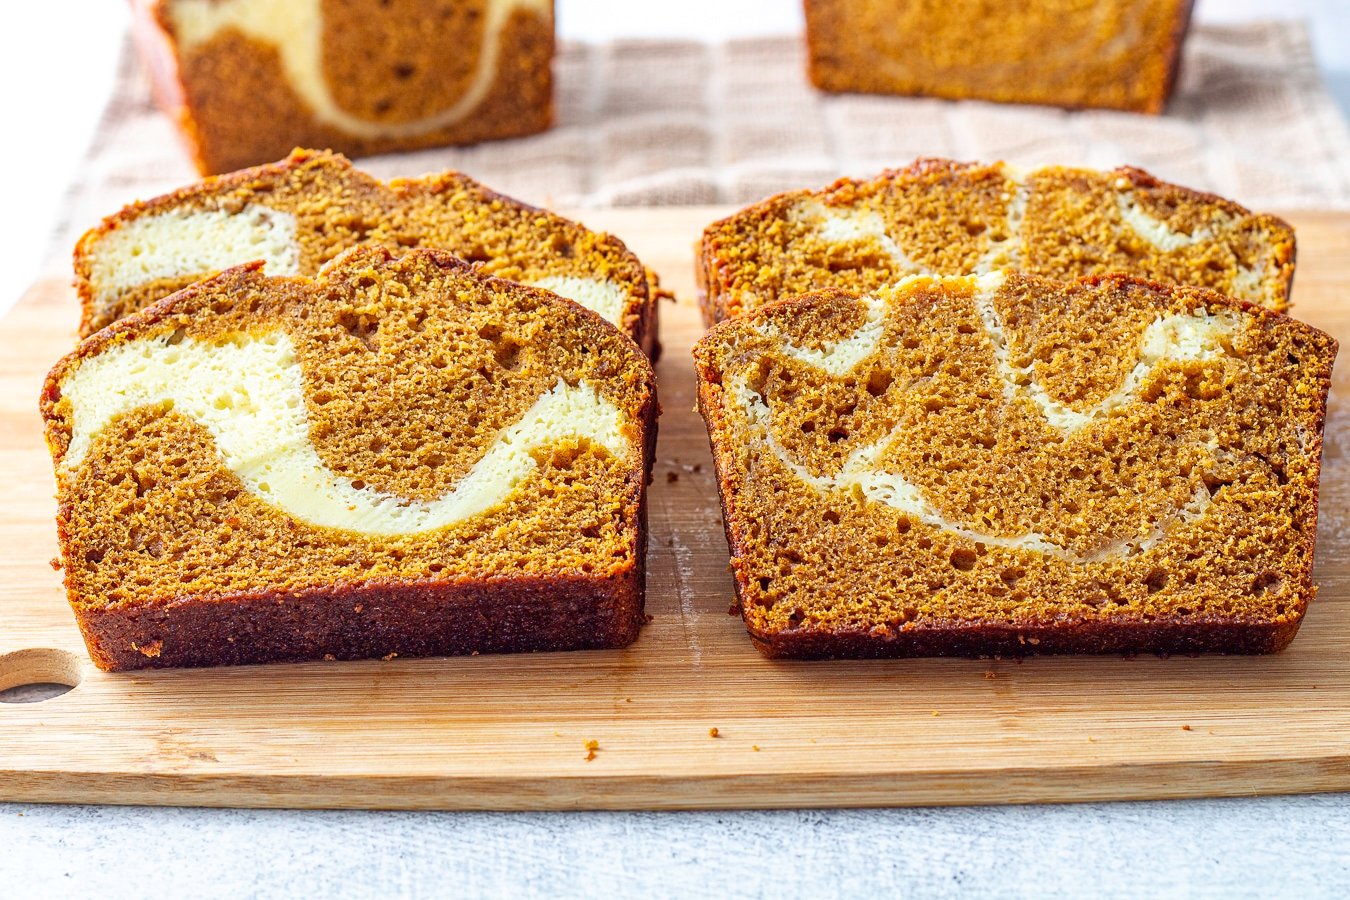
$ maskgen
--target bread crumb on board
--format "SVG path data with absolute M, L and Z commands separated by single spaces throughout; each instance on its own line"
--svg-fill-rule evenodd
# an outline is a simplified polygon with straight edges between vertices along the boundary
M 720 735 L 719 729 L 716 727 L 711 727 L 709 730 L 709 736 L 712 738 L 718 738 Z
M 599 744 L 597 740 L 592 739 L 585 742 L 585 747 L 587 751 L 585 761 L 589 762 L 595 759 L 599 748 Z
M 155 639 L 142 646 L 133 641 L 130 648 L 148 658 L 157 658 L 162 654 L 163 642 L 159 639 Z

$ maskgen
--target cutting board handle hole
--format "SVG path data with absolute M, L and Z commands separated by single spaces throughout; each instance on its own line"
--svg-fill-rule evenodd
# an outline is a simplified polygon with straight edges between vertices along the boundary
M 44 701 L 66 694 L 79 684 L 82 676 L 83 659 L 75 654 L 63 650 L 42 648 L 15 651 L 0 656 L 0 703 L 24 703 Z

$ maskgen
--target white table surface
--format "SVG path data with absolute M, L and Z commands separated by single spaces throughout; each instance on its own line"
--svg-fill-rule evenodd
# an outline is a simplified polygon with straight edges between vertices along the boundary
M 476 814 L 217 810 L 0 804 L 0 896 L 191 896 L 444 895 L 678 896 L 707 892 L 730 897 L 788 896 L 1104 894 L 1350 896 L 1350 794 L 1206 801 L 939 809 L 773 812 Z M 105 99 L 126 19 L 125 5 L 114 0 L 38 0 L 8 5 L 0 75 L 11 128 L 0 152 L 7 178 L 1 234 L 0 312 L 8 308 L 38 271 L 67 181 L 73 176 Z M 561 36 L 595 40 L 627 35 L 724 37 L 788 32 L 800 28 L 799 0 L 646 0 L 558 0 Z M 1310 20 L 1320 63 L 1342 108 L 1350 112 L 1350 0 L 1199 0 L 1200 22 L 1298 16 Z

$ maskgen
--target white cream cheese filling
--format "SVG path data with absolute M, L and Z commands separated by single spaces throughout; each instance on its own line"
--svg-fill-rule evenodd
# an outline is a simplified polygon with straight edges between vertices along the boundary
M 789 219 L 810 223 L 821 239 L 836 243 L 876 241 L 897 266 L 906 273 L 928 274 L 930 270 L 914 261 L 887 232 L 884 221 L 876 211 L 829 207 L 814 198 L 803 198 L 790 207 Z M 1216 227 L 1203 226 L 1188 234 L 1176 230 L 1141 207 L 1126 178 L 1114 183 L 1116 205 L 1123 224 L 1159 251 L 1172 252 L 1214 240 L 1237 225 L 1237 220 L 1226 214 L 1219 214 Z M 1002 239 L 991 240 L 970 274 L 985 275 L 997 270 L 1018 268 L 1022 261 L 1022 229 L 1031 189 L 1027 183 L 1043 169 L 1025 169 L 1004 163 L 997 168 L 1013 186 L 1006 194 L 1007 207 Z M 1260 304 L 1266 297 L 1259 268 L 1239 264 L 1230 287 L 1233 296 Z
M 220 209 L 174 210 L 140 215 L 107 232 L 90 255 L 90 281 L 97 286 L 96 300 L 105 306 L 123 292 L 155 280 L 198 275 L 254 260 L 264 260 L 269 276 L 300 275 L 300 249 L 297 239 L 297 223 L 294 215 L 259 204 L 251 204 L 235 212 Z
M 853 370 L 863 361 L 875 353 L 882 338 L 886 306 L 879 298 L 870 295 L 860 299 L 866 311 L 863 324 L 848 337 L 826 344 L 820 348 L 810 348 L 788 343 L 773 323 L 762 323 L 755 326 L 757 333 L 773 340 L 782 341 L 781 350 L 789 356 L 833 376 L 841 376 Z
M 1190 500 L 1155 523 L 1148 533 L 1111 542 L 1086 554 L 1075 553 L 1035 530 L 1012 536 L 975 530 L 942 516 L 932 505 L 921 488 L 901 475 L 881 470 L 879 461 L 898 435 L 896 431 L 853 451 L 836 474 L 819 476 L 794 461 L 772 432 L 772 411 L 765 398 L 749 387 L 745 373 L 730 378 L 725 396 L 729 414 L 738 411 L 761 437 L 767 450 L 801 481 L 818 491 L 851 492 L 858 489 L 867 499 L 897 509 L 933 527 L 986 545 L 1034 551 L 1078 564 L 1131 556 L 1154 548 L 1176 525 L 1200 519 L 1210 507 L 1211 495 L 1203 483 L 1197 485 Z M 1002 320 L 993 304 L 993 295 L 1003 280 L 1002 272 L 986 276 L 940 279 L 947 282 L 965 281 L 975 288 L 975 304 L 988 333 L 1006 400 L 1026 397 L 1051 427 L 1070 435 L 1137 399 L 1156 370 L 1168 363 L 1217 360 L 1226 355 L 1226 344 L 1238 335 L 1244 324 L 1235 314 L 1196 310 L 1193 314 L 1160 316 L 1146 327 L 1139 338 L 1138 361 L 1115 392 L 1085 410 L 1072 409 L 1051 399 L 1036 377 L 1034 361 L 1024 366 L 1012 362 Z M 875 352 L 881 338 L 884 303 L 867 297 L 868 319 L 854 334 L 816 351 L 784 343 L 784 353 L 835 377 L 846 374 Z M 778 332 L 760 327 L 760 333 L 775 337 Z
M 413 500 L 355 484 L 326 466 L 310 440 L 302 373 L 291 339 L 282 331 L 260 335 L 238 335 L 232 343 L 208 343 L 162 335 L 130 341 L 83 361 L 61 386 L 71 406 L 71 441 L 60 466 L 68 474 L 78 469 L 94 440 L 116 416 L 143 407 L 164 404 L 204 426 L 211 434 L 221 460 L 250 493 L 292 517 L 316 525 L 372 535 L 406 535 L 437 529 L 469 519 L 501 504 L 536 467 L 535 450 L 584 437 L 626 460 L 636 452 L 620 410 L 586 381 L 572 388 L 561 380 L 541 396 L 519 420 L 499 433 L 484 455 L 451 491 L 432 501 Z
M 879 466 L 879 460 L 896 436 L 893 432 L 877 442 L 852 451 L 837 474 L 816 476 L 794 460 L 774 435 L 771 426 L 771 409 L 760 395 L 748 387 L 743 375 L 728 383 L 727 401 L 740 407 L 740 411 L 760 434 L 770 453 L 801 481 L 819 492 L 832 492 L 846 495 L 858 490 L 870 501 L 898 510 L 930 527 L 989 546 L 1035 552 L 1076 564 L 1084 564 L 1128 557 L 1147 552 L 1164 540 L 1173 527 L 1198 520 L 1206 513 L 1212 501 L 1211 495 L 1203 483 L 1198 484 L 1190 501 L 1158 520 L 1145 534 L 1117 540 L 1086 553 L 1078 553 L 1033 530 L 1014 535 L 1002 535 L 968 527 L 945 517 L 932 506 L 923 490 L 900 474 L 883 471 Z
M 829 207 L 815 199 L 803 199 L 792 208 L 790 215 L 795 218 L 812 224 L 822 239 L 835 243 L 861 243 L 875 241 L 898 268 L 907 273 L 924 273 L 928 271 L 912 260 L 888 233 L 883 219 L 876 211 L 839 207 Z
M 1139 236 L 1156 248 L 1168 252 L 1215 240 L 1220 232 L 1233 229 L 1238 223 L 1226 213 L 1218 217 L 1217 230 L 1204 225 L 1189 234 L 1177 231 L 1142 209 L 1132 194 L 1121 192 L 1117 194 L 1118 209 L 1124 222 Z M 1229 291 L 1235 297 L 1257 303 L 1262 303 L 1266 295 L 1262 282 L 1262 273 L 1255 267 L 1238 263 Z
M 294 214 L 251 203 L 235 213 L 219 209 L 176 210 L 141 215 L 108 232 L 90 258 L 90 281 L 97 286 L 97 302 L 107 306 L 123 292 L 158 279 L 199 275 L 256 260 L 265 261 L 267 276 L 301 275 L 301 252 L 297 237 L 297 223 Z M 548 276 L 525 282 L 565 297 L 593 310 L 615 325 L 621 325 L 628 295 L 624 287 L 611 281 L 577 276 Z
M 575 302 L 599 314 L 611 323 L 621 326 L 628 295 L 624 288 L 612 281 L 572 276 L 547 276 L 522 283 L 544 289 Z
M 1173 251 L 1213 240 L 1217 234 L 1208 226 L 1199 227 L 1189 234 L 1174 230 L 1165 222 L 1143 210 L 1133 193 L 1118 192 L 1116 196 L 1117 206 L 1123 221 L 1138 235 L 1156 248 L 1166 251 Z M 1220 228 L 1230 227 L 1232 223 L 1226 219 L 1220 223 Z
M 1048 424 L 1068 435 L 1110 415 L 1114 410 L 1136 400 L 1155 369 L 1166 362 L 1209 361 L 1226 356 L 1225 344 L 1232 342 L 1245 325 L 1236 313 L 1197 310 L 1190 314 L 1160 316 L 1147 326 L 1139 339 L 1138 360 L 1117 390 L 1086 409 L 1074 409 L 1052 399 L 1036 377 L 1034 360 L 1024 364 L 1014 362 L 1003 322 L 992 299 L 1005 280 L 1005 272 L 979 276 L 958 276 L 930 279 L 936 284 L 968 286 L 972 289 L 974 304 L 991 343 L 998 376 L 1008 401 L 1022 395 L 1032 403 Z M 814 349 L 789 343 L 772 323 L 756 325 L 756 331 L 768 338 L 783 341 L 780 350 L 788 356 L 835 377 L 849 373 L 878 351 L 884 330 L 885 303 L 872 295 L 861 299 L 867 312 L 864 322 L 852 334 Z M 902 293 L 930 276 L 906 276 L 888 289 Z
M 323 32 L 321 0 L 174 0 L 170 7 L 173 30 L 184 55 L 224 31 L 231 30 L 274 47 L 279 54 L 286 81 L 320 121 L 360 138 L 389 138 L 412 137 L 432 132 L 464 119 L 481 104 L 495 82 L 502 50 L 501 34 L 515 9 L 527 10 L 551 21 L 552 0 L 485 0 L 483 43 L 469 86 L 454 105 L 434 115 L 415 121 L 400 123 L 375 122 L 353 115 L 341 108 L 331 92 L 321 64 Z
M 1066 406 L 1051 397 L 1037 379 L 1034 359 L 1022 365 L 1013 361 L 1003 322 L 994 304 L 994 295 L 1002 281 L 1002 274 L 980 278 L 974 301 L 992 345 L 997 369 L 1006 398 L 1011 401 L 1019 395 L 1028 399 L 1049 425 L 1069 435 L 1111 415 L 1115 410 L 1136 400 L 1154 371 L 1165 362 L 1213 361 L 1226 355 L 1225 342 L 1231 342 L 1244 326 L 1237 314 L 1226 311 L 1214 315 L 1202 309 L 1189 314 L 1160 316 L 1146 327 L 1139 340 L 1137 362 L 1116 390 L 1088 408 L 1080 410 Z
M 997 270 L 1017 268 L 1021 261 L 1022 253 L 1022 225 L 1027 207 L 1030 190 L 1026 183 L 1029 173 L 1023 169 L 1005 163 L 1000 166 L 1000 171 L 1012 184 L 1011 192 L 1005 194 L 1007 208 L 1002 240 L 991 239 L 985 252 L 977 263 L 973 273 L 980 275 L 992 273 Z

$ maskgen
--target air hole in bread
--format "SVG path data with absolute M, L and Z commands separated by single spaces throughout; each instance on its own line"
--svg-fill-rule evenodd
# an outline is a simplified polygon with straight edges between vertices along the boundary
M 978 555 L 974 549 L 963 548 L 953 551 L 950 556 L 949 560 L 953 568 L 962 571 L 968 571 L 973 569 L 978 559 Z
M 378 336 L 379 322 L 377 318 L 350 310 L 343 310 L 338 317 L 339 324 L 352 336 L 359 340 L 367 350 L 378 350 Z
M 1274 593 L 1278 591 L 1282 583 L 1282 579 L 1278 574 L 1271 572 L 1264 572 L 1257 576 L 1253 581 L 1251 589 L 1252 594 L 1258 596 L 1268 593 Z

